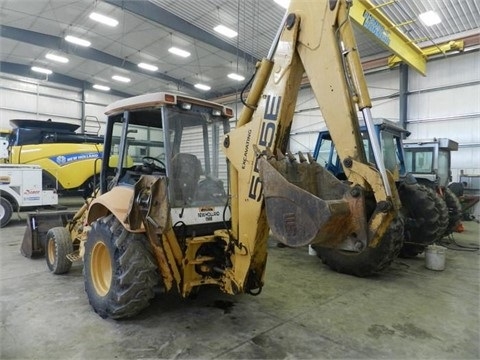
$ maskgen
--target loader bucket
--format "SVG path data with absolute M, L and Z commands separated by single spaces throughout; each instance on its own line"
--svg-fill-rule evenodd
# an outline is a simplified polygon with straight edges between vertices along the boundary
M 287 160 L 277 161 L 260 157 L 258 161 L 268 223 L 273 236 L 279 241 L 288 246 L 297 247 L 312 244 L 321 244 L 326 247 L 336 247 L 340 246 L 355 251 L 354 244 L 360 241 L 365 245 L 367 240 L 366 228 L 363 221 L 358 221 L 358 217 L 362 212 L 363 201 L 360 197 L 355 198 L 351 196 L 349 186 L 343 184 L 336 179 L 332 179 L 329 174 L 319 173 L 320 169 L 312 164 L 290 164 Z M 319 191 L 318 182 L 323 183 L 324 189 Z M 323 195 L 327 200 L 321 198 L 315 194 Z
M 65 226 L 72 219 L 75 214 L 73 211 L 46 211 L 44 212 L 33 212 L 27 214 L 27 224 L 20 251 L 23 256 L 30 258 L 44 255 L 45 251 L 46 233 L 52 228 Z

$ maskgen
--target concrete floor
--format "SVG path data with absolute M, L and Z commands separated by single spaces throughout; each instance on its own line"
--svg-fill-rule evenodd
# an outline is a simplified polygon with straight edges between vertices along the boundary
M 192 359 L 465 359 L 480 359 L 480 342 L 479 252 L 447 250 L 445 271 L 426 270 L 423 254 L 413 259 L 398 259 L 384 275 L 363 279 L 336 273 L 326 268 L 316 256 L 309 256 L 307 249 L 277 248 L 275 242 L 270 243 L 265 286 L 261 294 L 255 297 L 248 295 L 230 296 L 213 289 L 206 289 L 194 300 L 162 295 L 154 299 L 148 309 L 132 319 L 118 321 L 101 319 L 91 308 L 83 288 L 82 265 L 75 263 L 70 273 L 58 277 L 49 273 L 44 259 L 25 259 L 19 251 L 25 227 L 23 220 L 14 220 L 5 228 L 0 230 L 0 298 L 1 304 L 0 359 L 148 359 L 169 358 Z M 465 233 L 453 235 L 458 244 L 470 246 L 479 244 L 479 223 L 465 222 Z

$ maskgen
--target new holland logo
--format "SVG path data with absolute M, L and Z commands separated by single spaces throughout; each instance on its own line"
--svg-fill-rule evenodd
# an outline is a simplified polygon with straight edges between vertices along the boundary
M 201 218 L 205 219 L 205 221 L 212 221 L 213 219 L 213 217 L 220 216 L 220 211 L 214 211 L 216 210 L 212 207 L 202 207 L 204 208 L 199 208 L 198 217 Z
M 92 152 L 88 153 L 77 153 L 65 155 L 55 156 L 50 158 L 50 160 L 60 166 L 63 166 L 74 162 L 86 160 L 93 159 L 101 158 L 102 154 L 101 152 Z

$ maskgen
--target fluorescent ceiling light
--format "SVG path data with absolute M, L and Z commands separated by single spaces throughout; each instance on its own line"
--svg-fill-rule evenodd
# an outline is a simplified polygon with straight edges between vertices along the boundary
M 52 71 L 48 69 L 43 68 L 34 66 L 32 66 L 31 69 L 33 71 L 49 75 L 52 74 Z
M 95 83 L 92 87 L 98 90 L 105 91 L 109 91 L 110 89 L 110 87 L 102 85 L 96 84 Z
M 118 75 L 114 75 L 113 77 L 112 75 L 112 79 L 117 81 L 125 83 L 128 83 L 132 80 L 129 78 Z
M 239 81 L 243 81 L 245 78 L 245 77 L 235 73 L 231 73 L 227 75 L 230 79 L 231 79 Z
M 65 38 L 66 41 L 76 44 L 81 46 L 88 47 L 91 45 L 91 42 L 84 39 L 79 38 L 74 36 L 68 35 Z
M 282 7 L 286 9 L 289 7 L 290 1 L 291 0 L 275 0 L 273 1 Z
M 62 63 L 68 63 L 69 61 L 69 59 L 65 57 L 49 53 L 47 53 L 44 57 L 50 60 Z
M 211 89 L 211 87 L 207 85 L 198 83 L 199 84 L 195 84 L 194 87 L 201 90 L 207 91 Z
M 89 18 L 93 20 L 109 26 L 113 27 L 117 26 L 119 22 L 115 19 L 95 12 L 92 12 L 89 16 Z
M 428 26 L 432 26 L 440 23 L 442 21 L 441 20 L 438 14 L 434 11 L 430 11 L 432 10 L 425 12 L 420 14 L 419 17 L 420 21 L 425 25 Z
M 214 28 L 214 30 L 217 32 L 227 37 L 232 38 L 237 36 L 238 34 L 237 32 L 223 25 L 219 25 Z
M 139 63 L 138 66 L 139 67 L 146 70 L 151 71 L 157 71 L 158 69 L 158 67 L 157 66 L 145 63 L 141 62 L 143 63 Z
M 190 52 L 180 49 L 176 47 L 172 47 L 167 50 L 171 53 L 185 58 L 190 56 L 191 54 Z

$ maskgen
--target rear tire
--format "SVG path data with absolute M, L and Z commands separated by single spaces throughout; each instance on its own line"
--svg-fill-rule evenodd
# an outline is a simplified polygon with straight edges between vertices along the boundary
M 144 234 L 129 233 L 112 214 L 93 223 L 92 227 L 85 245 L 84 266 L 84 275 L 85 287 L 90 303 L 95 311 L 103 318 L 111 318 L 116 319 L 134 316 L 149 305 L 149 301 L 154 297 L 154 287 L 159 279 L 156 263 Z
M 400 257 L 413 257 L 423 252 L 427 246 L 437 240 L 439 236 L 438 232 L 439 228 L 443 226 L 436 199 L 437 195 L 434 190 L 423 185 L 400 185 L 398 190 L 403 210 L 404 215 L 407 220 L 407 225 L 405 229 L 405 242 L 400 252 Z
M 46 262 L 49 269 L 53 274 L 62 274 L 66 273 L 71 269 L 72 263 L 67 257 L 67 255 L 73 252 L 73 244 L 69 233 L 65 227 L 56 227 L 51 229 L 47 232 L 45 248 Z
M 370 276 L 386 269 L 398 255 L 403 242 L 403 229 L 404 227 L 402 219 L 397 217 L 393 219 L 389 227 L 377 247 L 367 247 L 359 253 L 341 250 L 312 245 L 312 248 L 317 252 L 317 256 L 328 266 L 335 271 L 360 277 Z
M 461 220 L 462 214 L 462 207 L 460 202 L 458 198 L 451 189 L 445 187 L 444 192 L 444 199 L 448 209 L 449 219 L 448 227 L 446 231 L 446 235 L 447 235 L 455 231 Z
M 445 201 L 438 193 L 435 199 L 436 199 L 436 207 L 439 214 L 439 223 L 437 231 L 437 236 L 436 241 L 438 241 L 442 239 L 446 234 L 447 228 L 448 230 L 449 220 L 449 214 L 447 206 Z
M 6 226 L 10 221 L 13 213 L 13 207 L 11 203 L 5 198 L 4 197 L 0 197 L 0 228 L 2 228 Z

